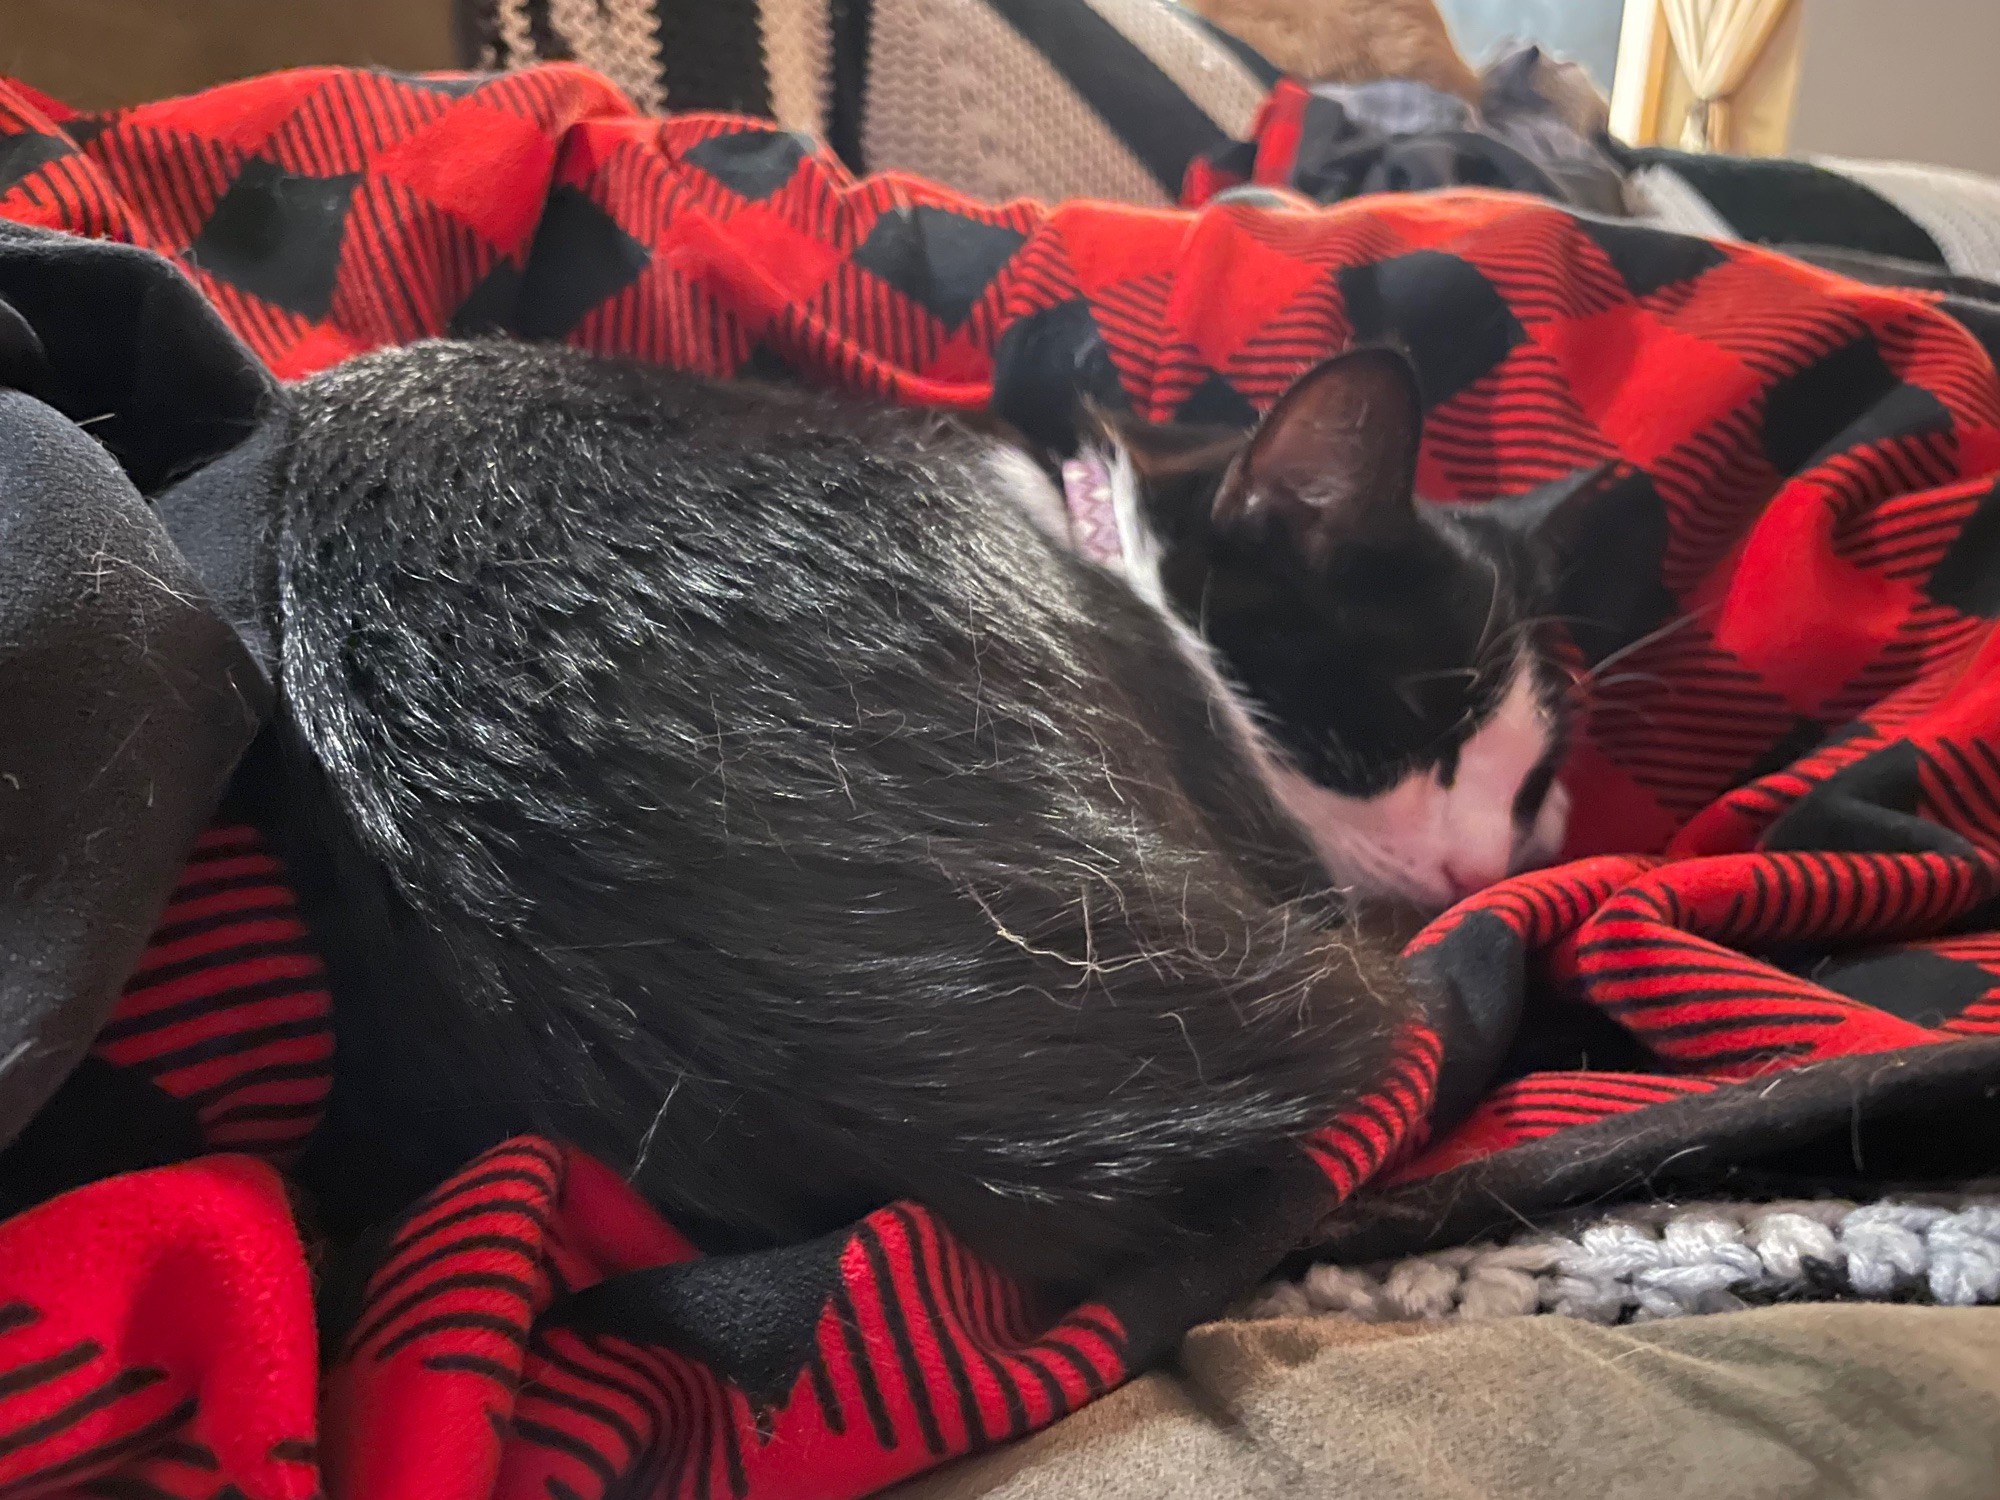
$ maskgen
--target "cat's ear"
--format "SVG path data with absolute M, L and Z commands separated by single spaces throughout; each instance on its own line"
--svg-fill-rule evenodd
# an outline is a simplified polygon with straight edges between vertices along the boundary
M 1255 431 L 1215 499 L 1214 522 L 1218 529 L 1277 526 L 1310 564 L 1323 564 L 1343 548 L 1357 544 L 1393 547 L 1418 525 L 1414 487 L 1422 427 L 1422 404 L 1415 371 L 1405 356 L 1389 348 L 1368 348 L 1337 355 L 1308 371 L 1282 395 Z
M 1572 563 L 1588 543 L 1588 529 L 1600 497 L 1618 486 L 1622 475 L 1617 464 L 1608 461 L 1518 495 L 1493 499 L 1482 506 L 1482 513 L 1500 521 L 1531 541 L 1543 555 L 1559 563 Z

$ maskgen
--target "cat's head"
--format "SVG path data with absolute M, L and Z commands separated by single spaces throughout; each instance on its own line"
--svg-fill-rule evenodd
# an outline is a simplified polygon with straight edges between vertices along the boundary
M 1274 791 L 1308 832 L 1336 881 L 1438 909 L 1509 874 L 1556 858 L 1566 830 L 1568 797 L 1556 779 L 1565 743 L 1567 674 L 1560 667 L 1553 599 L 1582 485 L 1572 483 L 1481 505 L 1430 505 L 1414 494 L 1423 413 L 1415 370 L 1398 351 L 1367 347 L 1329 359 L 1295 382 L 1252 432 L 1106 420 L 1113 494 L 1128 577 L 1205 642 L 1275 753 L 1266 769 Z

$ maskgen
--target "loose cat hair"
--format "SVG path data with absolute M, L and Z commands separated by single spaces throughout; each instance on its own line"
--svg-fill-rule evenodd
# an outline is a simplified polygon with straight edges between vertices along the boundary
M 1236 1192 L 1378 1081 L 1415 1000 L 1391 953 L 1345 918 L 1308 843 L 1267 792 L 1211 681 L 1189 663 L 1169 622 L 1111 574 L 1073 555 L 1014 499 L 1023 465 L 950 419 L 785 389 L 730 385 L 556 347 L 438 341 L 367 355 L 295 386 L 279 459 L 281 843 L 328 961 L 339 1049 L 331 1118 L 309 1166 L 331 1222 L 364 1223 L 512 1131 L 542 1130 L 598 1154 L 710 1249 L 799 1242 L 899 1197 L 925 1202 L 997 1265 L 1037 1282 L 1086 1282 L 1135 1257 L 1166 1255 L 1217 1225 Z
M 1291 385 L 1252 433 L 1212 426 L 1155 426 L 1099 411 L 1126 571 L 1136 590 L 1175 619 L 1195 660 L 1212 659 L 1232 700 L 1257 729 L 1254 758 L 1273 793 L 1304 828 L 1332 876 L 1346 886 L 1438 910 L 1516 871 L 1553 860 L 1567 828 L 1567 795 L 1556 779 L 1567 740 L 1570 674 L 1563 668 L 1556 591 L 1592 490 L 1579 480 L 1479 505 L 1428 505 L 1414 494 L 1423 413 L 1416 371 L 1398 350 L 1357 348 L 1323 362 Z

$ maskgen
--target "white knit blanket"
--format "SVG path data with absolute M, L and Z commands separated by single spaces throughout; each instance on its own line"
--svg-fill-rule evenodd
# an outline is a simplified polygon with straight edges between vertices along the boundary
M 1890 1200 L 1865 1205 L 1836 1201 L 1753 1203 L 1714 1202 L 1634 1206 L 1580 1225 L 1524 1231 L 1503 1241 L 1460 1247 L 1369 1266 L 1316 1265 L 1299 1280 L 1270 1283 L 1238 1311 L 1244 1317 L 1295 1317 L 1338 1314 L 1375 1322 L 1473 1320 L 1550 1313 L 1606 1324 L 1733 1310 L 1778 1301 L 1851 1299 L 1924 1302 L 1953 1306 L 2000 1303 L 2000 1192 L 1936 1200 Z

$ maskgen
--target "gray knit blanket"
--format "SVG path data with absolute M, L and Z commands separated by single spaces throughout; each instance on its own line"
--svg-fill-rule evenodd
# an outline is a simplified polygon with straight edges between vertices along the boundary
M 2000 1303 L 2000 1190 L 1941 1198 L 1904 1198 L 1865 1204 L 1826 1200 L 1760 1203 L 1712 1202 L 1634 1205 L 1592 1220 L 1525 1230 L 1510 1238 L 1366 1266 L 1314 1265 L 1300 1279 L 1270 1283 L 1238 1310 L 1238 1316 L 1256 1318 L 1342 1315 L 1372 1322 L 1476 1320 L 1547 1313 L 1609 1324 L 1736 1310 L 1783 1301 L 1832 1300 L 1904 1301 L 1959 1306 Z

